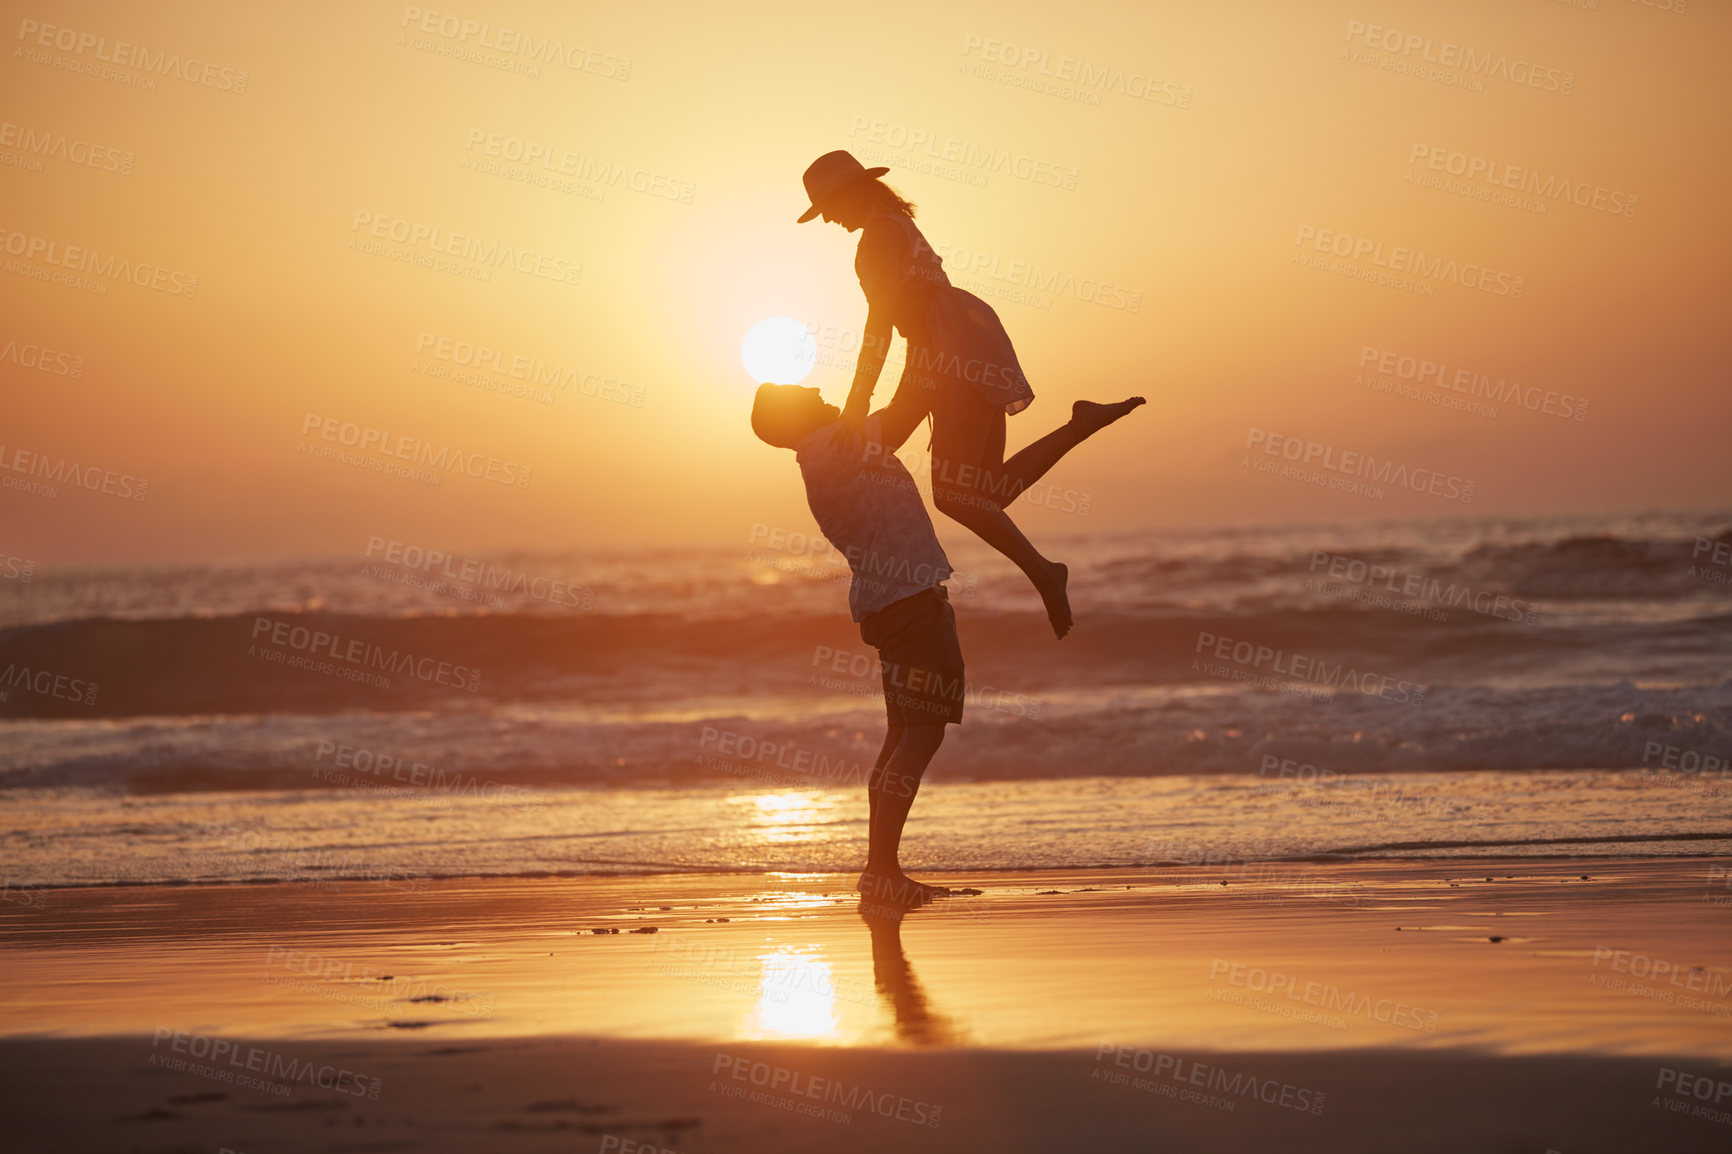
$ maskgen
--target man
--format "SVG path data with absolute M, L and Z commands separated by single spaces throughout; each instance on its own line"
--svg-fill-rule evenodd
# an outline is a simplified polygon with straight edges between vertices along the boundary
M 919 407 L 893 404 L 868 417 L 861 438 L 843 429 L 840 410 L 824 402 L 817 388 L 766 384 L 757 390 L 752 416 L 753 431 L 769 445 L 795 450 L 806 488 L 809 506 L 824 536 L 847 558 L 853 573 L 848 602 L 863 639 L 879 650 L 888 724 L 886 738 L 868 781 L 870 815 L 868 860 L 856 889 L 882 907 L 913 908 L 950 891 L 909 878 L 900 867 L 898 853 L 903 828 L 924 772 L 943 741 L 946 725 L 962 722 L 964 666 L 954 615 L 943 582 L 952 572 L 912 478 L 894 453 L 926 416 Z M 1071 421 L 1017 454 L 1024 461 L 1013 491 L 1020 493 L 1074 447 L 1144 402 L 1140 396 L 1110 405 L 1076 401 Z
M 885 428 L 883 410 L 867 419 L 863 440 L 835 437 L 842 414 L 813 388 L 765 384 L 758 390 L 752 415 L 752 429 L 766 444 L 795 450 L 813 515 L 828 541 L 849 560 L 853 575 L 848 602 L 863 639 L 879 651 L 888 723 L 887 734 L 868 781 L 870 815 L 868 860 L 856 887 L 871 903 L 912 909 L 950 891 L 909 878 L 899 865 L 899 840 L 923 774 L 944 739 L 946 724 L 959 724 L 963 715 L 964 666 L 953 610 L 943 583 L 952 572 L 913 480 L 894 453 L 913 428 Z

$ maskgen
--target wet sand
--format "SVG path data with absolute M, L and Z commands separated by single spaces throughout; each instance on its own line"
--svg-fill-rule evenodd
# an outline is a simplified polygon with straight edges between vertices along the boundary
M 1656 1062 L 1641 1059 L 1503 1058 L 1461 1053 L 1386 1052 L 1177 1054 L 1173 1069 L 1113 1084 L 1099 1077 L 1095 1052 L 885 1051 L 743 1044 L 709 1045 L 593 1039 L 492 1040 L 450 1045 L 405 1041 L 290 1047 L 264 1042 L 381 1083 L 379 1100 L 301 1086 L 284 1098 L 148 1066 L 150 1038 L 0 1042 L 0 1068 L 7 1084 L 8 1150 L 103 1151 L 530 1151 L 657 1151 L 791 1151 L 1341 1151 L 1724 1151 L 1732 1128 L 1650 1103 L 1684 1100 L 1654 1089 Z M 1254 1077 L 1269 1103 L 1188 1083 L 1219 1070 L 1232 1079 Z M 1301 1090 L 1322 1112 L 1296 1108 Z
M 1732 1136 L 1732 920 L 1725 860 L 1517 859 L 992 874 L 937 879 L 980 889 L 896 921 L 861 917 L 849 877 L 734 875 L 11 891 L 0 905 L 0 1015 L 8 1129 L 21 1150 L 453 1150 L 816 1149 L 1053 1150 L 1182 1149 L 1724 1149 Z

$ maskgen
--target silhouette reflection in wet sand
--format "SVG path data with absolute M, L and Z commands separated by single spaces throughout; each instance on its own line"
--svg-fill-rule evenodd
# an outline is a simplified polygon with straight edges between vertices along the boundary
M 961 1031 L 949 1018 L 933 1010 L 903 950 L 900 934 L 904 916 L 912 916 L 910 911 L 876 902 L 862 895 L 859 911 L 871 934 L 875 989 L 892 1011 L 896 1036 L 900 1041 L 920 1046 L 953 1045 L 960 1040 Z

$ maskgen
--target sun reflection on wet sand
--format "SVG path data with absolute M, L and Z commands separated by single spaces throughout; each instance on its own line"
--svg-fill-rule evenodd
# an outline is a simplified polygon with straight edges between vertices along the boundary
M 743 1031 L 745 1037 L 755 1039 L 836 1039 L 840 1026 L 833 966 L 818 953 L 781 949 L 758 957 L 762 967 L 758 995 Z

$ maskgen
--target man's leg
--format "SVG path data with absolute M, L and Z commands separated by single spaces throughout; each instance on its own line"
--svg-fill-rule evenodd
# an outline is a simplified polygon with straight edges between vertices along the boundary
M 875 784 L 903 737 L 904 727 L 900 721 L 892 720 L 887 726 L 886 738 L 869 775 L 867 783 L 869 804 L 869 846 L 870 844 L 870 831 L 875 831 L 878 826 L 878 801 L 879 791 L 875 788 Z
M 900 867 L 898 853 L 901 836 L 923 774 L 944 739 L 943 722 L 906 724 L 894 749 L 882 766 L 875 766 L 868 785 L 871 816 L 869 828 L 869 856 L 859 887 L 864 895 L 888 902 L 918 903 L 932 887 L 922 886 L 907 877 Z

